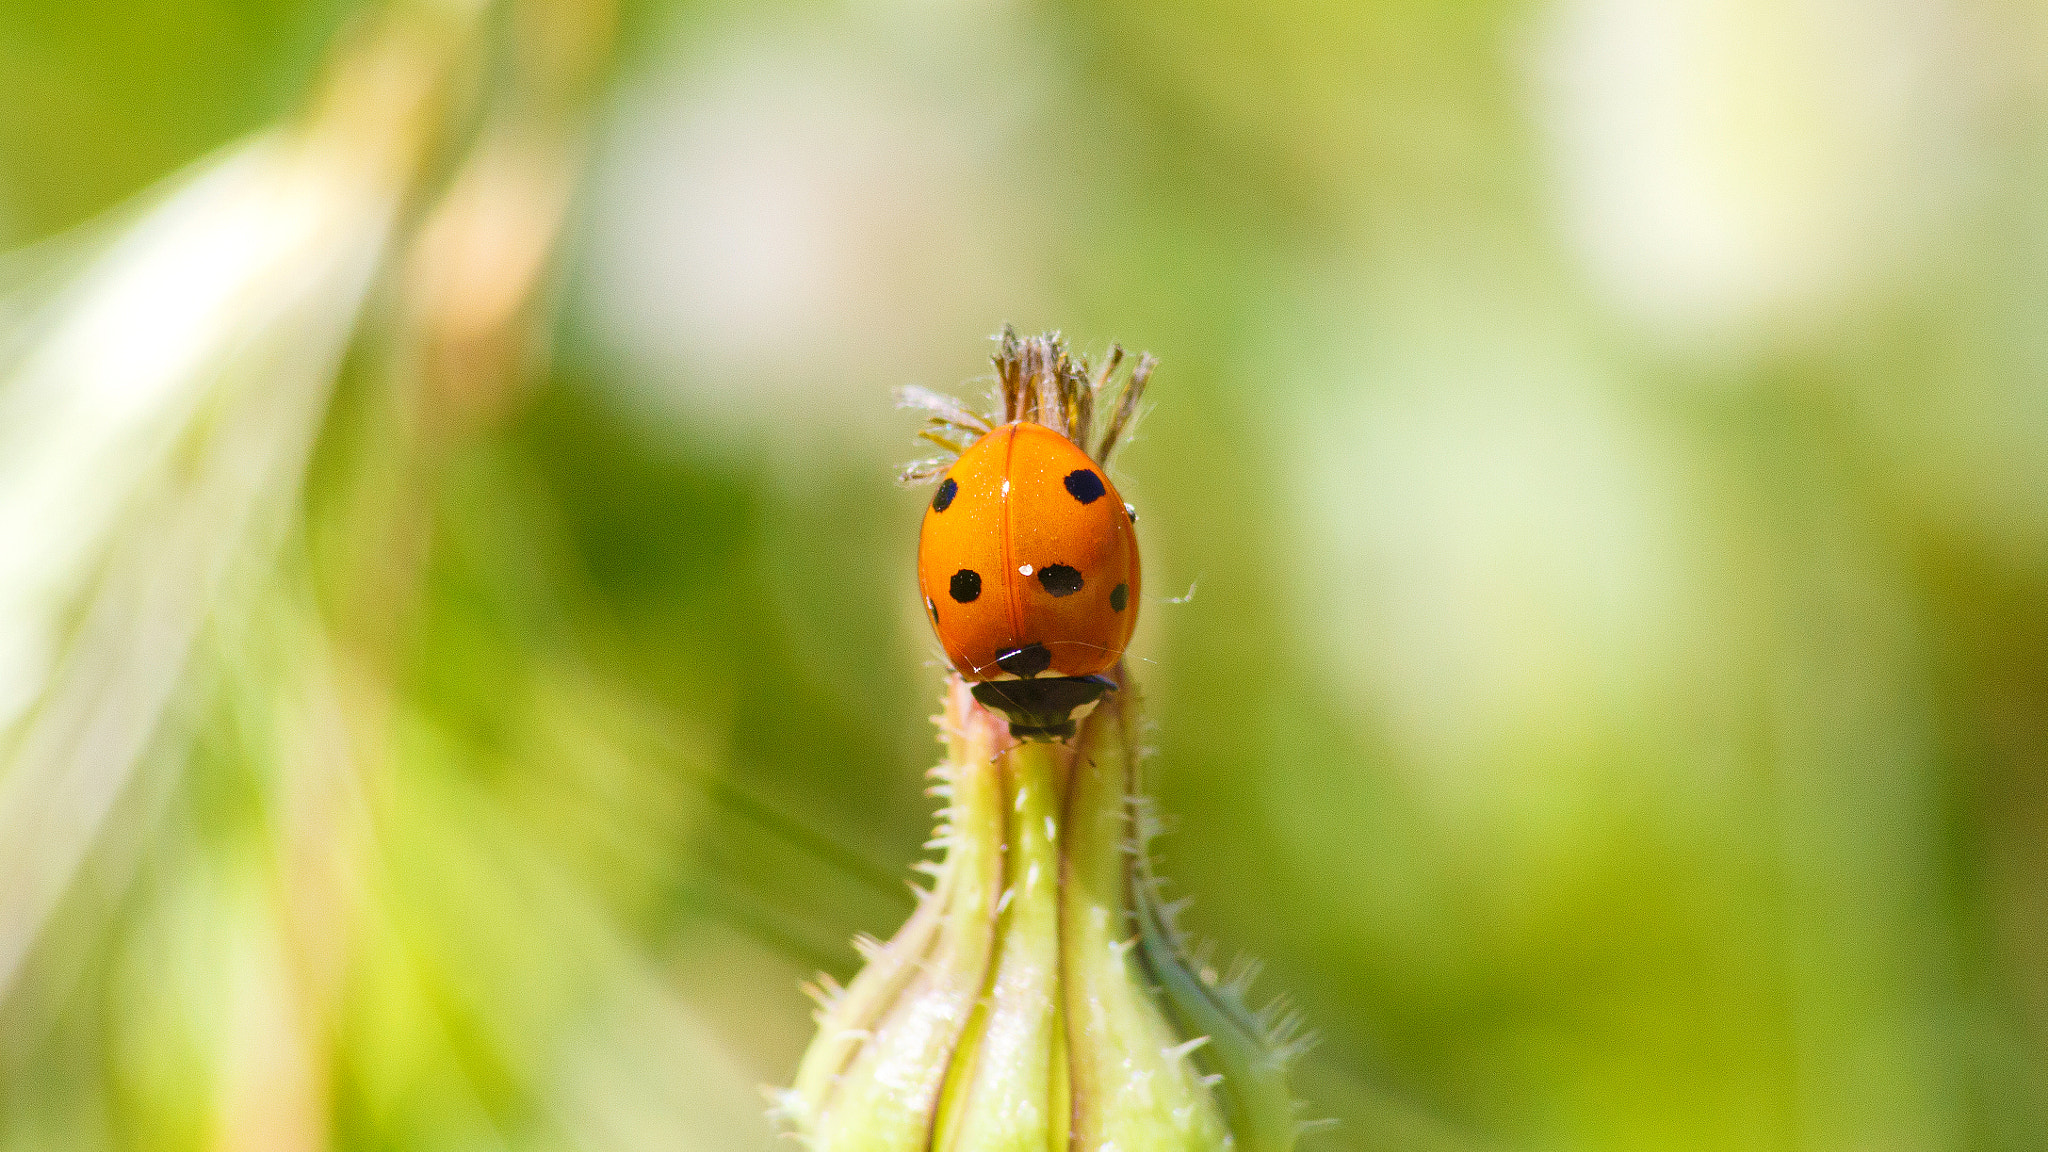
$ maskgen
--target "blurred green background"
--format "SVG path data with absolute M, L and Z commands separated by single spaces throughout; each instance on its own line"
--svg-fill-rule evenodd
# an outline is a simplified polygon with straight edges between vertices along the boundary
M 895 384 L 979 394 L 999 323 L 1156 353 L 1153 405 L 1116 478 L 1141 511 L 1147 594 L 1134 656 L 1156 725 L 1152 786 L 1177 823 L 1162 852 L 1196 933 L 1257 956 L 1322 1038 L 1300 1081 L 1326 1149 L 2043 1149 L 2048 1139 L 2048 15 L 2009 0 L 1668 0 L 752 3 L 156 0 L 64 6 L 0 1 L 0 407 L 0 1149 L 739 1149 L 771 1146 L 759 1085 L 786 1082 L 811 1028 L 799 980 L 854 970 L 851 935 L 894 930 L 933 805 L 922 793 L 943 661 L 918 612 L 911 565 L 922 494 L 893 484 L 918 421 L 888 405 Z

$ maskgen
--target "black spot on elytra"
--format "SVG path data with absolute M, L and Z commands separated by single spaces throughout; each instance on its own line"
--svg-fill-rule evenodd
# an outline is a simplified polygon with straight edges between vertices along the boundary
M 1056 598 L 1068 596 L 1081 590 L 1084 582 L 1081 573 L 1073 567 L 1055 563 L 1038 570 L 1038 579 L 1047 592 Z
M 975 601 L 980 594 L 982 581 L 980 575 L 975 570 L 962 568 L 951 577 L 949 591 L 953 599 L 961 603 L 969 603 Z
M 1064 487 L 1079 503 L 1086 505 L 1103 496 L 1106 489 L 1101 477 L 1090 469 L 1075 469 L 1064 478 Z
M 1124 610 L 1128 602 L 1129 587 L 1127 583 L 1120 583 L 1110 594 L 1110 603 L 1114 611 L 1120 612 Z
M 950 505 L 957 494 L 958 486 L 955 480 L 948 476 L 940 485 L 931 502 L 931 507 L 934 512 L 943 513 Z
M 1046 670 L 1051 665 L 1051 655 L 1042 643 L 1033 643 L 999 653 L 996 658 L 997 665 L 1004 671 L 1028 679 Z

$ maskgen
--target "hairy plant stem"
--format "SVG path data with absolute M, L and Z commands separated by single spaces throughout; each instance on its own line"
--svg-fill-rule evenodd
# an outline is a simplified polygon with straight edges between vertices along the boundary
M 1001 719 L 983 710 L 957 678 L 950 684 L 941 723 L 948 752 L 935 793 L 945 796 L 935 885 L 892 941 L 863 948 L 869 964 L 846 991 L 821 991 L 820 1032 L 778 1110 L 814 1150 L 1081 1150 L 1278 1152 L 1292 1147 L 1297 1126 L 1284 1081 L 1286 1046 L 1272 1044 L 1265 1020 L 1242 1007 L 1241 988 L 1189 968 L 1143 847 L 1154 826 L 1137 793 L 1136 693 L 1127 683 L 1083 721 L 1078 737 L 1064 744 L 1012 742 Z

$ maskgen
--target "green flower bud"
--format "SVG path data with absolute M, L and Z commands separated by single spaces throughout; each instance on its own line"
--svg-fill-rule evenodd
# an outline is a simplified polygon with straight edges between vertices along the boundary
M 935 793 L 945 797 L 934 886 L 892 941 L 862 946 L 867 965 L 847 988 L 820 991 L 819 1032 L 776 1111 L 815 1152 L 1096 1149 L 1106 1152 L 1284 1152 L 1302 1127 L 1285 1081 L 1293 1018 L 1248 1011 L 1242 999 L 1250 968 L 1227 980 L 1189 962 L 1144 848 L 1158 826 L 1138 792 L 1137 701 L 1128 680 L 1082 721 L 1077 737 L 1064 743 L 1014 743 L 1002 718 L 983 709 L 957 677 L 950 682 L 940 723 L 947 752 Z

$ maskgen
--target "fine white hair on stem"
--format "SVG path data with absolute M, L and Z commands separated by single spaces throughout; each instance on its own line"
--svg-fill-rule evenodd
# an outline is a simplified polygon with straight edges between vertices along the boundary
M 929 412 L 933 419 L 978 434 L 985 434 L 991 430 L 991 425 L 983 418 L 955 400 L 924 388 L 915 385 L 898 388 L 896 395 L 898 407 L 920 409 Z

